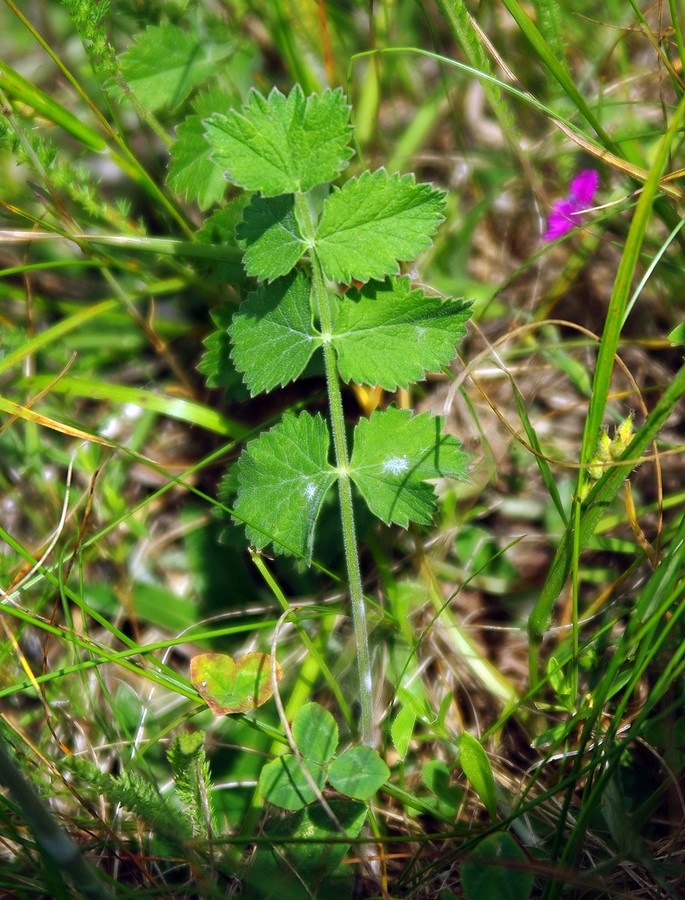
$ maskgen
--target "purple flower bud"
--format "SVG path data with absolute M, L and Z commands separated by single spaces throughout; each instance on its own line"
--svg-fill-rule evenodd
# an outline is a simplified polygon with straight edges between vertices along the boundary
M 594 197 L 599 185 L 599 173 L 595 170 L 583 170 L 572 180 L 570 184 L 568 197 L 555 203 L 548 219 L 547 230 L 543 239 L 547 241 L 554 241 L 582 223 L 582 212 L 593 205 Z

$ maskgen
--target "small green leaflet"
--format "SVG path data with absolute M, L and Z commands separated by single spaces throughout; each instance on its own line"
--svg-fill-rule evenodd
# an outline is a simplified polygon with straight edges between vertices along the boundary
M 220 259 L 203 261 L 202 277 L 209 283 L 238 283 L 246 278 L 242 261 L 242 254 L 235 238 L 235 230 L 241 218 L 246 201 L 245 195 L 233 200 L 224 207 L 213 212 L 196 233 L 196 237 L 199 242 L 207 244 L 220 245 L 225 248 L 225 259 Z M 207 269 L 203 269 L 206 263 Z
M 391 407 L 386 410 L 376 410 L 369 419 L 361 419 L 354 431 L 354 446 L 350 464 L 350 476 L 364 497 L 371 511 L 387 524 L 393 523 L 406 527 L 410 521 L 429 524 L 436 505 L 434 489 L 425 480 L 444 476 L 465 479 L 468 473 L 467 456 L 461 450 L 461 444 L 455 437 L 443 433 L 443 417 L 433 417 L 426 413 L 414 416 L 407 410 Z
M 497 818 L 497 803 L 496 786 L 491 765 L 486 752 L 479 741 L 467 732 L 463 732 L 459 739 L 459 763 L 466 777 L 479 796 L 488 811 L 491 821 L 495 822 Z
M 246 712 L 267 702 L 273 694 L 273 674 L 275 669 L 276 684 L 282 679 L 282 671 L 278 663 L 268 654 L 257 652 L 249 652 L 236 661 L 229 655 L 218 653 L 206 653 L 192 657 L 190 661 L 190 681 L 204 699 L 215 716 Z
M 324 788 L 326 780 L 326 772 L 322 766 L 310 760 L 300 760 L 292 754 L 286 754 L 271 761 L 262 768 L 259 780 L 260 791 L 268 801 L 284 809 L 291 810 L 299 810 L 315 800 L 317 795 L 303 771 L 304 767 L 320 793 Z
M 668 338 L 669 342 L 673 345 L 681 345 L 685 344 L 685 323 L 680 323 L 669 333 Z
M 321 337 L 312 327 L 310 300 L 311 283 L 303 272 L 297 271 L 270 284 L 263 284 L 247 298 L 233 318 L 229 331 L 233 346 L 231 355 L 237 369 L 244 374 L 244 380 L 252 395 L 271 390 L 278 385 L 284 385 L 300 375 L 315 349 L 321 342 Z
M 471 316 L 470 304 L 459 301 L 446 301 L 426 296 L 421 290 L 412 290 L 409 277 L 387 280 L 381 284 L 374 282 L 363 287 L 361 291 L 351 290 L 345 296 L 334 324 L 332 342 L 337 352 L 340 375 L 344 381 L 379 386 L 391 391 L 422 379 L 427 371 L 438 371 L 456 355 L 456 346 L 465 334 L 464 322 Z
M 355 280 L 366 281 L 400 273 L 398 261 L 412 260 L 431 246 L 431 239 L 443 218 L 445 195 L 426 184 L 416 184 L 413 175 L 388 174 L 384 168 L 349 180 L 340 190 L 336 188 L 326 200 L 316 234 L 316 249 L 326 276 L 333 280 L 348 284 Z
M 225 398 L 234 402 L 246 400 L 249 395 L 235 366 L 230 355 L 231 347 L 228 332 L 228 328 L 235 314 L 235 307 L 233 303 L 227 302 L 212 311 L 211 316 L 216 328 L 204 341 L 206 349 L 197 367 L 198 371 L 204 375 L 208 387 L 223 389 Z
M 231 52 L 233 45 L 226 42 L 220 45 L 210 45 L 209 49 L 189 32 L 176 25 L 167 23 L 148 27 L 121 57 L 122 70 L 125 80 L 143 104 L 153 111 L 164 107 L 173 108 L 179 105 L 197 85 L 214 73 L 217 63 Z
M 336 472 L 328 462 L 330 440 L 327 425 L 319 414 L 313 416 L 305 412 L 297 416 L 290 413 L 284 415 L 282 422 L 247 445 L 238 463 L 239 492 L 234 509 L 236 519 L 245 523 L 248 540 L 259 549 L 271 543 L 278 552 L 303 556 L 310 563 L 313 549 L 314 528 L 325 494 L 337 478 Z
M 226 188 L 226 183 L 222 168 L 208 158 L 209 147 L 205 137 L 202 119 L 215 110 L 229 105 L 230 97 L 220 90 L 211 90 L 200 95 L 192 103 L 195 114 L 187 117 L 177 128 L 177 139 L 172 147 L 167 179 L 170 188 L 190 201 L 196 200 L 201 210 L 205 210 L 222 199 Z
M 366 800 L 373 796 L 376 792 L 390 777 L 390 769 L 374 750 L 366 746 L 356 746 L 350 748 L 332 762 L 329 768 L 328 775 L 331 785 L 341 793 L 356 799 Z
M 296 220 L 293 195 L 287 194 L 268 198 L 254 196 L 244 211 L 243 220 L 238 226 L 236 233 L 240 246 L 246 250 L 243 261 L 247 275 L 253 276 L 262 281 L 271 281 L 290 272 L 307 248 L 302 237 Z
M 334 755 L 338 742 L 338 728 L 331 713 L 318 704 L 312 702 L 300 707 L 293 720 L 292 735 L 302 759 L 290 754 L 281 755 L 263 767 L 259 780 L 260 790 L 268 801 L 285 809 L 296 810 L 317 798 L 302 770 L 306 768 L 320 791 L 324 789 L 326 778 L 326 767 Z
M 534 885 L 536 865 L 527 856 L 510 833 L 500 831 L 486 836 L 464 860 L 461 869 L 461 883 L 465 900 L 528 900 L 532 893 Z
M 300 86 L 296 85 L 287 97 L 274 87 L 266 99 L 256 91 L 252 91 L 241 112 L 232 109 L 226 114 L 214 114 L 205 121 L 206 132 L 214 161 L 223 167 L 229 180 L 245 189 L 259 192 L 266 197 L 305 191 L 318 184 L 335 179 L 345 166 L 353 152 L 348 144 L 351 137 L 350 110 L 341 89 L 331 90 L 306 98 Z

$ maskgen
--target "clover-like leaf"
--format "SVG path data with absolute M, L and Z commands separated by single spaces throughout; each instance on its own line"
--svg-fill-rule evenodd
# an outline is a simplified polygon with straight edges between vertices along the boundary
M 193 88 L 213 74 L 218 61 L 231 51 L 232 45 L 227 42 L 220 45 L 208 45 L 190 32 L 174 24 L 165 24 L 148 26 L 121 58 L 123 76 L 142 103 L 152 110 L 176 107 L 186 98 Z
M 368 419 L 361 419 L 354 432 L 354 445 L 350 466 L 350 476 L 364 497 L 371 511 L 387 524 L 394 523 L 405 527 L 411 521 L 428 524 L 435 509 L 434 488 L 425 481 L 445 476 L 465 479 L 468 473 L 467 459 L 457 438 L 443 433 L 443 419 L 426 413 L 414 416 L 410 411 L 390 406 L 387 410 L 378 410 Z
M 226 182 L 223 176 L 223 169 L 214 162 L 209 159 L 209 146 L 205 137 L 202 119 L 216 109 L 228 106 L 230 102 L 229 96 L 221 91 L 214 89 L 199 95 L 192 104 L 195 114 L 189 116 L 177 127 L 177 138 L 170 151 L 171 155 L 167 180 L 170 188 L 190 201 L 196 201 L 201 209 L 205 210 L 222 199 L 226 189 Z
M 294 197 L 291 193 L 267 198 L 255 195 L 244 211 L 243 221 L 239 224 L 236 233 L 240 246 L 245 249 L 244 264 L 247 274 L 262 280 L 271 281 L 290 272 L 302 255 L 307 246 L 301 235 L 295 214 Z
M 378 386 L 391 391 L 422 379 L 427 371 L 438 371 L 456 355 L 456 346 L 466 332 L 463 323 L 471 316 L 470 305 L 461 301 L 445 301 L 427 296 L 420 290 L 412 290 L 409 277 L 365 285 L 360 291 L 350 290 L 341 302 L 339 312 L 334 325 L 332 340 L 337 352 L 339 370 L 343 380 Z
M 347 796 L 362 800 L 368 800 L 386 782 L 390 775 L 390 769 L 374 750 L 366 746 L 355 746 L 345 752 L 331 763 L 328 774 L 331 785 L 337 790 Z
M 341 833 L 352 840 L 358 836 L 368 815 L 366 804 L 342 798 L 330 798 L 325 809 L 318 804 L 312 804 L 299 811 L 268 824 L 268 834 L 275 841 L 272 847 L 262 844 L 246 877 L 246 896 L 253 896 L 252 887 L 258 888 L 254 894 L 267 900 L 276 898 L 327 897 L 348 897 L 352 895 L 351 871 L 349 866 L 340 865 L 349 853 L 349 844 L 340 841 Z
M 416 184 L 413 175 L 388 174 L 383 168 L 350 180 L 340 189 L 336 189 L 326 200 L 316 233 L 316 250 L 326 275 L 333 280 L 346 283 L 379 279 L 399 272 L 399 261 L 412 260 L 431 245 L 431 239 L 443 218 L 445 195 L 428 184 Z
M 297 416 L 290 413 L 284 415 L 282 422 L 247 445 L 238 463 L 239 490 L 234 510 L 236 519 L 245 522 L 247 537 L 259 549 L 271 543 L 278 552 L 304 556 L 307 562 L 311 561 L 315 525 L 325 495 L 338 476 L 328 461 L 330 439 L 327 425 L 320 415 L 313 416 L 305 412 Z
M 317 184 L 334 179 L 344 168 L 352 153 L 349 143 L 351 132 L 349 120 L 350 110 L 341 89 L 331 90 L 306 98 L 300 86 L 296 85 L 287 97 L 274 88 L 266 98 L 254 90 L 241 111 L 232 110 L 225 114 L 215 113 L 205 121 L 207 138 L 211 146 L 213 160 L 224 168 L 227 178 L 235 184 L 248 190 L 257 191 L 268 197 L 306 191 Z
M 257 652 L 249 652 L 236 661 L 229 655 L 218 653 L 206 653 L 192 657 L 190 663 L 190 681 L 205 700 L 214 715 L 219 716 L 247 711 L 262 705 L 270 699 L 273 693 L 273 668 L 275 663 L 276 682 L 282 679 L 282 671 L 278 663 L 268 654 Z
M 532 893 L 535 879 L 535 863 L 532 864 L 513 836 L 507 832 L 496 832 L 485 837 L 465 858 L 461 868 L 461 882 L 465 900 L 528 900 Z
M 325 770 L 318 764 L 311 760 L 301 760 L 290 754 L 278 757 L 265 765 L 260 772 L 259 787 L 261 792 L 268 801 L 284 809 L 291 810 L 298 810 L 315 800 L 317 795 L 313 789 L 304 771 L 305 768 L 320 793 L 325 786 L 326 776 Z
M 314 702 L 310 702 L 301 707 L 294 717 L 292 729 L 293 739 L 302 756 L 324 765 L 330 761 L 338 745 L 338 727 L 331 713 L 319 704 Z
M 284 385 L 300 375 L 322 338 L 314 329 L 311 320 L 310 294 L 311 284 L 304 273 L 297 271 L 268 285 L 264 284 L 250 294 L 233 319 L 229 332 L 233 344 L 232 357 L 237 369 L 243 373 L 245 382 L 253 395 L 273 389 L 276 385 Z

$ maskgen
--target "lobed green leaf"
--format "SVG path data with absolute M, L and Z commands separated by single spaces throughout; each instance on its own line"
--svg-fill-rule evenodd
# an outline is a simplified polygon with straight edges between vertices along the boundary
M 290 272 L 305 251 L 307 246 L 301 234 L 295 215 L 294 197 L 291 193 L 272 197 L 253 196 L 249 205 L 245 208 L 242 221 L 238 226 L 236 233 L 240 246 L 246 251 L 243 260 L 246 272 L 261 281 L 271 281 Z
M 319 414 L 312 416 L 305 412 L 297 416 L 288 412 L 278 425 L 248 444 L 238 463 L 239 490 L 235 506 L 235 518 L 245 523 L 248 540 L 259 549 L 271 543 L 279 553 L 303 555 L 309 563 L 312 554 L 315 524 L 325 495 L 336 479 L 336 472 L 328 462 L 330 438 L 327 425 Z
M 337 353 L 340 374 L 344 381 L 379 386 L 390 392 L 422 379 L 427 371 L 438 371 L 456 355 L 456 346 L 466 332 L 463 324 L 471 315 L 470 305 L 461 301 L 445 301 L 427 296 L 420 290 L 412 290 L 409 277 L 365 285 L 361 291 L 352 290 L 345 295 L 334 325 L 332 341 Z
M 218 61 L 231 51 L 232 45 L 226 43 L 220 46 L 213 46 L 208 50 L 196 36 L 176 25 L 165 23 L 160 25 L 148 26 L 121 57 L 122 72 L 128 84 L 145 106 L 154 111 L 164 107 L 175 108 L 189 95 L 193 88 L 213 74 Z
M 195 114 L 189 116 L 177 127 L 177 140 L 172 146 L 167 179 L 169 186 L 188 201 L 197 201 L 200 209 L 205 210 L 222 199 L 226 186 L 222 168 L 208 158 L 209 146 L 205 137 L 202 119 L 216 109 L 227 106 L 231 100 L 228 95 L 218 90 L 212 90 L 200 95 L 192 104 Z
M 412 260 L 431 246 L 433 236 L 443 218 L 445 195 L 428 184 L 416 184 L 413 175 L 388 174 L 383 168 L 350 180 L 340 189 L 335 189 L 327 199 L 317 228 L 315 247 L 324 271 L 330 279 L 348 284 L 355 280 L 383 279 L 400 271 L 398 261 Z
M 311 320 L 310 294 L 311 283 L 304 273 L 296 272 L 269 284 L 260 285 L 258 289 L 250 294 L 233 319 L 229 329 L 229 335 L 233 343 L 231 355 L 237 369 L 244 374 L 244 381 L 253 395 L 273 389 L 277 385 L 284 385 L 300 375 L 322 338 L 314 329 Z
M 212 159 L 224 168 L 227 178 L 235 184 L 248 190 L 257 191 L 267 197 L 306 191 L 318 184 L 335 179 L 347 163 L 352 153 L 349 143 L 351 136 L 350 109 L 340 88 L 306 98 L 300 86 L 296 85 L 287 97 L 274 88 L 266 98 L 254 90 L 241 111 L 232 110 L 225 114 L 214 114 L 205 121 L 206 135 L 212 150 Z
M 410 521 L 429 524 L 436 505 L 434 488 L 425 481 L 445 476 L 466 479 L 468 471 L 466 455 L 460 449 L 461 445 L 457 438 L 443 433 L 443 419 L 426 413 L 414 416 L 407 410 L 391 407 L 386 410 L 376 410 L 369 419 L 361 419 L 354 432 L 354 444 L 350 467 L 350 476 L 374 514 L 388 524 L 394 523 L 406 527 Z

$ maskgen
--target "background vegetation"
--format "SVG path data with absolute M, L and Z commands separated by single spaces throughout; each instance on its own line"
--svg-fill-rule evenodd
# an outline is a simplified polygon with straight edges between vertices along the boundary
M 682 294 L 684 256 L 681 179 L 685 44 L 675 1 L 558 4 L 545 0 L 332 2 L 211 0 L 4 2 L 0 40 L 0 588 L 0 782 L 0 891 L 10 897 L 152 894 L 162 896 L 349 896 L 407 897 L 681 897 L 685 720 L 683 712 L 684 590 Z M 351 102 L 357 152 L 350 167 L 410 172 L 448 192 L 446 221 L 410 274 L 448 296 L 474 300 L 474 315 L 454 366 L 396 397 L 350 385 L 343 400 L 350 417 L 390 403 L 442 415 L 470 456 L 470 481 L 438 483 L 439 511 L 433 528 L 390 529 L 361 518 L 361 550 L 374 670 L 375 742 L 391 776 L 364 806 L 331 789 L 303 812 L 289 814 L 266 802 L 256 786 L 264 764 L 287 748 L 284 727 L 312 700 L 329 709 L 337 723 L 341 749 L 356 743 L 356 660 L 335 510 L 319 535 L 312 565 L 247 552 L 244 529 L 231 523 L 232 465 L 244 443 L 290 410 L 325 410 L 321 372 L 265 398 L 250 399 L 228 359 L 227 323 L 250 287 L 233 234 L 243 203 L 207 156 L 202 119 L 243 104 L 251 88 L 288 90 L 297 82 L 308 93 L 341 84 Z M 276 653 L 283 672 L 279 697 L 254 710 L 215 718 L 189 679 L 190 659 L 203 651 L 243 654 L 254 649 Z M 545 241 L 547 218 L 579 170 L 599 171 L 596 205 L 568 235 Z M 620 442 L 600 462 L 603 427 Z

